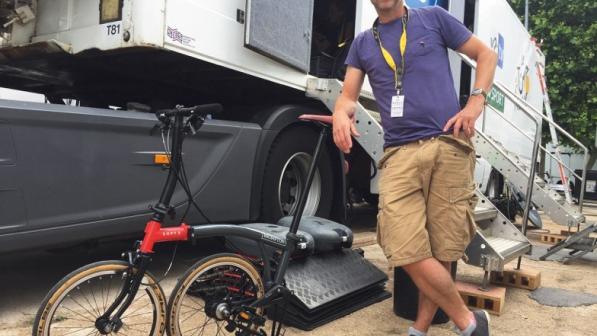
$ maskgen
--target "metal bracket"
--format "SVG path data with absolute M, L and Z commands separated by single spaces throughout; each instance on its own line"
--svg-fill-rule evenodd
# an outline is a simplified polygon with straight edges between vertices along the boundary
M 584 229 L 568 237 L 564 240 L 553 246 L 547 249 L 547 253 L 540 257 L 540 260 L 545 261 L 550 256 L 564 249 L 572 249 L 573 251 L 569 253 L 570 257 L 564 262 L 566 263 L 579 258 L 588 253 L 594 251 L 597 247 L 597 238 L 589 237 L 590 233 L 597 232 L 597 224 L 592 224 Z

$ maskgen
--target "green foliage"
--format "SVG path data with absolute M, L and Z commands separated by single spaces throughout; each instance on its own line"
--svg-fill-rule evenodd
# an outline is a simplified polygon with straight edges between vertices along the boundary
M 548 82 L 548 91 L 554 116 L 554 120 L 589 148 L 595 155 L 595 138 L 597 123 L 597 0 L 529 0 L 529 29 L 532 36 L 536 37 L 539 41 L 543 40 L 542 50 L 546 57 L 546 74 Z M 525 0 L 510 0 L 511 4 L 516 13 L 524 20 Z

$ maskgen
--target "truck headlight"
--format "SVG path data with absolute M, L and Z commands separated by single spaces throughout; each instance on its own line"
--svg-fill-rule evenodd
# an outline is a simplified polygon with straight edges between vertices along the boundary
M 122 20 L 122 0 L 100 0 L 100 24 L 108 23 L 109 22 L 118 21 Z

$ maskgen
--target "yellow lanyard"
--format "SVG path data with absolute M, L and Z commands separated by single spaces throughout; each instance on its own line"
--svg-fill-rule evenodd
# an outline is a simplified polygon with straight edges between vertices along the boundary
M 373 25 L 372 31 L 375 39 L 379 45 L 383 58 L 394 73 L 395 84 L 395 88 L 399 94 L 402 89 L 403 84 L 402 79 L 405 66 L 405 56 L 407 40 L 407 31 L 408 15 L 408 11 L 405 6 L 405 13 L 402 18 L 402 26 L 403 28 L 399 44 L 400 48 L 401 58 L 401 62 L 400 67 L 397 67 L 396 63 L 392 56 L 383 46 L 381 41 L 380 34 L 378 29 L 379 19 L 376 19 Z

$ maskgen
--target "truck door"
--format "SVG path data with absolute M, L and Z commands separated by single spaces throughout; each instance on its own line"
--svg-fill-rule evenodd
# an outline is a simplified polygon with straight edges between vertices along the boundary
M 245 28 L 245 46 L 264 55 L 308 73 L 310 65 L 310 56 L 314 0 L 247 0 L 247 16 Z

